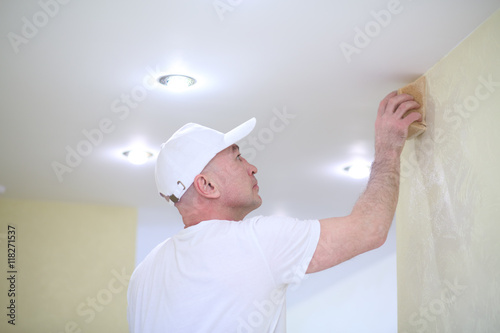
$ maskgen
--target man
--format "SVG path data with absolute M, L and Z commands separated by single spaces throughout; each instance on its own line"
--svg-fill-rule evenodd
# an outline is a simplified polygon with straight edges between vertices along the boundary
M 404 116 L 409 111 L 420 107 L 410 95 L 398 95 L 394 92 L 385 97 L 380 104 L 375 125 L 375 158 L 367 188 L 348 216 L 306 221 L 280 217 L 256 217 L 243 220 L 246 215 L 262 204 L 256 178 L 257 169 L 242 157 L 235 143 L 249 134 L 255 125 L 254 118 L 225 134 L 196 124 L 187 124 L 179 130 L 163 145 L 157 161 L 156 180 L 159 193 L 177 208 L 182 217 L 185 227 L 182 231 L 158 245 L 136 269 L 130 281 L 128 317 L 131 332 L 286 332 L 285 296 L 288 285 L 299 283 L 306 273 L 317 272 L 332 267 L 357 255 L 376 248 L 384 243 L 395 212 L 399 187 L 400 155 L 411 123 L 420 119 L 420 114 L 412 112 Z

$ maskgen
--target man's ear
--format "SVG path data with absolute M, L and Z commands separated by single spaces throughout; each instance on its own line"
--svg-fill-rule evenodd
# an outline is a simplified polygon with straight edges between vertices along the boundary
M 203 197 L 213 199 L 220 197 L 220 193 L 218 188 L 216 184 L 208 176 L 203 174 L 200 174 L 196 176 L 194 180 L 193 185 L 198 193 Z

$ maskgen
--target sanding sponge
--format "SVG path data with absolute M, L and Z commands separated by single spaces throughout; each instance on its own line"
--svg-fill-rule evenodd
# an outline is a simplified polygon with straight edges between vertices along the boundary
M 398 94 L 406 93 L 414 97 L 415 101 L 420 104 L 420 108 L 415 110 L 408 111 L 404 116 L 411 112 L 419 112 L 422 116 L 421 121 L 413 122 L 410 126 L 408 132 L 407 140 L 410 139 L 415 138 L 426 130 L 426 124 L 425 120 L 426 112 L 426 80 L 425 76 L 421 76 L 421 77 L 412 83 L 398 90 Z

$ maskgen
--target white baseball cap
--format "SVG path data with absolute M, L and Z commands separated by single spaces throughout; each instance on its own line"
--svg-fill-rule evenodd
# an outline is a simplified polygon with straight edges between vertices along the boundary
M 159 193 L 171 203 L 176 203 L 191 185 L 194 181 L 194 179 L 205 167 L 215 155 L 245 137 L 254 129 L 256 122 L 256 118 L 252 118 L 225 134 L 210 128 L 194 123 L 189 123 L 185 125 L 173 134 L 171 138 L 161 145 L 161 149 L 157 159 L 155 173 L 156 183 Z

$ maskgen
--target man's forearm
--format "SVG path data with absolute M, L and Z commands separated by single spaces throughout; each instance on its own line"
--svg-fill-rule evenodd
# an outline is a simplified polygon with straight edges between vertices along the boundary
M 366 189 L 354 206 L 352 214 L 365 221 L 367 228 L 373 230 L 377 235 L 384 242 L 393 219 L 397 204 L 399 192 L 400 168 L 400 152 L 393 151 L 389 153 L 378 154 L 373 162 L 369 181 Z
M 407 135 L 409 125 L 420 118 L 420 114 L 411 112 L 408 116 L 404 115 L 409 111 L 420 106 L 414 101 L 412 96 L 404 94 L 399 95 L 394 91 L 381 101 L 375 124 L 375 160 L 373 164 L 369 181 L 365 191 L 355 205 L 351 215 L 362 222 L 362 224 L 374 239 L 378 240 L 378 244 L 385 242 L 396 208 L 399 194 L 400 164 L 400 157 Z
M 407 136 L 408 128 L 411 123 L 420 119 L 420 115 L 417 111 L 404 116 L 408 111 L 419 108 L 419 104 L 414 101 L 412 96 L 404 94 L 399 95 L 395 92 L 391 92 L 380 103 L 375 126 L 375 157 L 367 187 L 356 203 L 350 215 L 342 217 L 321 219 L 320 224 L 321 228 L 320 237 L 316 250 L 307 270 L 308 273 L 316 272 L 332 267 L 357 255 L 381 246 L 385 241 L 396 209 L 399 192 L 400 168 L 400 156 Z

